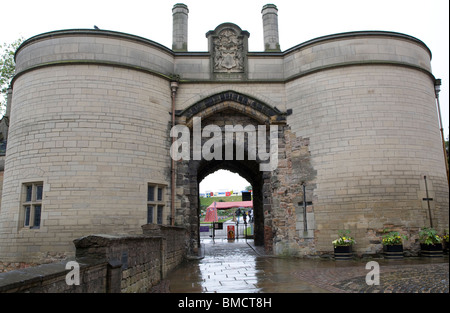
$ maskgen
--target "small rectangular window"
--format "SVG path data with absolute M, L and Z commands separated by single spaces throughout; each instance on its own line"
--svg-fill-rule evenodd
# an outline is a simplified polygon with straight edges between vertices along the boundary
M 43 186 L 41 185 L 37 185 L 36 188 L 36 201 L 38 201 L 42 200 Z
M 158 193 L 157 197 L 158 201 L 162 201 L 163 194 L 162 196 L 163 193 L 162 192 L 163 189 L 159 187 L 158 188 Z
M 21 218 L 23 227 L 32 229 L 36 229 L 40 228 L 41 222 L 42 205 L 43 193 L 43 182 L 37 182 L 35 183 L 28 183 L 23 185 L 22 208 Z
M 25 202 L 30 202 L 32 199 L 32 185 L 27 185 L 26 188 L 26 197 Z
M 158 184 L 153 184 L 149 183 L 147 191 L 148 191 L 147 198 L 147 223 L 152 223 L 163 224 L 164 220 L 164 206 L 165 208 L 164 195 L 166 186 Z
M 153 223 L 153 207 L 152 205 L 148 205 L 147 208 L 147 222 L 148 224 Z
M 148 188 L 148 201 L 154 201 L 155 197 L 154 196 L 154 186 L 149 185 Z
M 29 206 L 25 206 L 25 215 L 24 226 L 27 227 L 29 226 L 30 220 L 31 207 Z
M 33 226 L 34 228 L 38 228 L 40 227 L 41 215 L 41 205 L 35 205 L 34 208 L 34 219 Z

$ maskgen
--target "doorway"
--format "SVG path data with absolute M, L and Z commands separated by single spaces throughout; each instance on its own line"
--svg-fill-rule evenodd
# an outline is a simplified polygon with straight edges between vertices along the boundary
M 213 242 L 217 239 L 233 240 L 246 239 L 253 240 L 253 209 L 251 193 L 252 193 L 252 187 L 249 182 L 239 175 L 227 170 L 220 170 L 208 175 L 199 183 L 200 227 L 200 237 L 203 242 L 212 238 Z

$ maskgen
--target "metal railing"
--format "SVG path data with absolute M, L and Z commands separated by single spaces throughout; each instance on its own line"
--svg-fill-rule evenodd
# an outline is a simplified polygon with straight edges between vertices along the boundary
M 243 239 L 247 238 L 249 239 L 253 238 L 254 224 L 253 222 L 238 222 L 228 221 L 223 223 L 219 223 L 201 224 L 200 229 L 200 238 L 225 239 L 232 239 L 230 238 L 239 239 Z

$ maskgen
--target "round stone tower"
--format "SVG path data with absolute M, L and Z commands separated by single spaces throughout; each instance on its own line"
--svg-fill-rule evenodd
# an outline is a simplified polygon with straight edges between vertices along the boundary
M 45 258 L 49 255 L 74 251 L 72 240 L 80 236 L 95 232 L 110 233 L 141 233 L 140 226 L 146 224 L 148 219 L 161 219 L 166 225 L 170 214 L 169 192 L 170 174 L 169 137 L 170 125 L 171 95 L 169 78 L 158 73 L 173 73 L 172 51 L 148 40 L 125 34 L 94 30 L 72 30 L 43 34 L 26 40 L 16 53 L 17 74 L 13 82 L 14 88 L 1 213 L 0 217 L 1 241 L 1 260 L 21 258 L 25 260 Z M 154 205 L 153 216 L 149 217 L 148 205 Z M 148 196 L 148 190 L 152 190 L 156 193 Z

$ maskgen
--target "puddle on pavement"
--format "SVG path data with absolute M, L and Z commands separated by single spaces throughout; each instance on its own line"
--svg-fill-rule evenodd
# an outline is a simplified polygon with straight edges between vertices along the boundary
M 203 242 L 204 258 L 199 260 L 193 260 L 185 262 L 169 274 L 167 278 L 169 280 L 170 292 L 179 293 L 207 292 L 230 293 L 257 293 L 261 292 L 268 293 L 329 292 L 304 282 L 292 278 L 292 272 L 299 269 L 298 259 L 276 258 L 259 256 L 245 241 L 236 241 L 232 242 L 217 240 L 213 243 L 212 241 Z
M 366 275 L 368 271 L 365 267 L 368 260 L 336 261 L 328 259 L 314 258 L 285 258 L 261 256 L 244 240 L 228 241 L 219 239 L 214 241 L 206 239 L 201 241 L 204 254 L 204 259 L 186 261 L 170 273 L 166 278 L 169 282 L 169 291 L 175 293 L 292 293 L 328 293 L 332 291 L 318 287 L 323 285 L 310 283 L 319 280 L 325 281 L 338 278 L 343 273 L 350 271 L 356 275 Z M 376 259 L 382 268 L 395 266 L 415 265 L 423 263 L 433 263 L 433 260 L 425 260 L 418 258 L 409 258 L 404 260 L 390 260 Z M 300 277 L 308 277 L 304 281 Z M 440 259 L 434 262 L 443 262 Z

